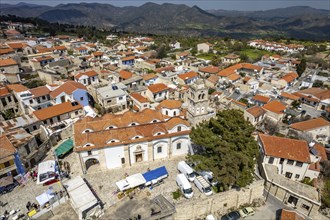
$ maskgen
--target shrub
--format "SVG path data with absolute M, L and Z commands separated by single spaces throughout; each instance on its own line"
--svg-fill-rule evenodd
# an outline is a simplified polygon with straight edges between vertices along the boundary
M 173 198 L 173 199 L 177 200 L 178 199 L 182 196 L 180 189 L 175 190 L 177 191 L 172 192 Z

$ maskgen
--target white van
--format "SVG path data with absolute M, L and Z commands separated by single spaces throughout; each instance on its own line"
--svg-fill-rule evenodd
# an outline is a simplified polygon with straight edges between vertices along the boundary
M 178 186 L 179 186 L 181 191 L 184 196 L 184 197 L 188 198 L 188 199 L 193 197 L 193 193 L 191 185 L 187 179 L 184 174 L 178 174 L 176 178 L 176 182 Z
M 200 191 L 201 192 L 208 196 L 208 195 L 212 195 L 213 191 L 212 193 L 211 185 L 201 176 L 197 176 L 194 181 L 194 183 L 196 186 Z
M 188 165 L 187 165 L 185 161 L 180 161 L 178 164 L 178 169 L 181 173 L 185 175 L 187 179 L 191 182 L 193 182 L 196 176 L 193 169 Z

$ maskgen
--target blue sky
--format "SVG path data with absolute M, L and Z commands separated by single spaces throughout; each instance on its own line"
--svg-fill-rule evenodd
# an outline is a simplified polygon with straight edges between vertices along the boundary
M 166 2 L 176 4 L 185 4 L 191 6 L 196 5 L 203 9 L 216 9 L 237 10 L 246 11 L 274 9 L 275 8 L 282 8 L 292 6 L 310 6 L 315 8 L 324 9 L 330 10 L 330 0 L 201 0 L 197 1 L 187 0 L 181 0 L 177 1 L 173 0 L 169 0 L 165 1 L 161 0 L 151 0 L 149 1 L 139 0 L 83 0 L 85 1 L 79 0 L 24 0 L 1 0 L 1 3 L 6 3 L 15 4 L 23 1 L 29 3 L 47 5 L 53 6 L 58 4 L 86 2 L 90 3 L 91 2 L 108 3 L 117 6 L 139 6 L 147 2 L 153 2 L 161 4 Z

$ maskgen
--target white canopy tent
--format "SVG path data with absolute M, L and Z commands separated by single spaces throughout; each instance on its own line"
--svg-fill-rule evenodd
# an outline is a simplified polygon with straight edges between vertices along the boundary
M 67 190 L 70 196 L 71 201 L 71 205 L 78 215 L 79 219 L 88 218 L 88 215 L 94 212 L 95 211 L 101 210 L 101 208 L 96 197 L 94 195 L 88 186 L 82 178 L 82 177 L 78 176 L 77 177 L 68 181 L 65 185 L 67 186 Z
M 48 202 L 54 197 L 54 192 L 53 194 L 52 190 L 48 189 L 47 191 L 36 197 L 36 199 L 40 206 L 42 206 Z
M 38 173 L 37 184 L 42 184 L 50 180 L 55 179 L 56 168 L 56 164 L 54 160 L 49 160 L 38 164 Z
M 123 191 L 128 189 L 137 187 L 138 186 L 143 185 L 147 182 L 141 173 L 138 173 L 127 177 L 124 179 L 117 182 L 116 183 L 116 184 L 120 191 Z

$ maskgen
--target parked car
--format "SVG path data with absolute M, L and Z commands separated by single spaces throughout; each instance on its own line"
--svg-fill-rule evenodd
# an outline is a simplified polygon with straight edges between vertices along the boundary
M 248 216 L 253 216 L 255 212 L 255 210 L 251 207 L 246 207 L 240 210 L 239 211 L 240 216 L 244 218 Z
M 213 192 L 212 191 L 211 185 L 204 179 L 205 178 L 201 176 L 198 176 L 194 179 L 194 183 L 196 186 L 200 191 L 201 192 L 208 196 L 208 195 L 212 195 Z
M 240 219 L 240 215 L 238 211 L 233 211 L 221 217 L 221 220 L 236 220 Z
M 193 197 L 193 191 L 190 183 L 184 174 L 180 173 L 182 174 L 178 174 L 176 178 L 176 182 L 185 198 L 189 198 L 188 199 Z
M 180 161 L 178 164 L 178 170 L 183 174 L 184 174 L 187 179 L 191 182 L 193 182 L 196 176 L 194 170 L 188 165 L 187 164 L 185 161 Z

